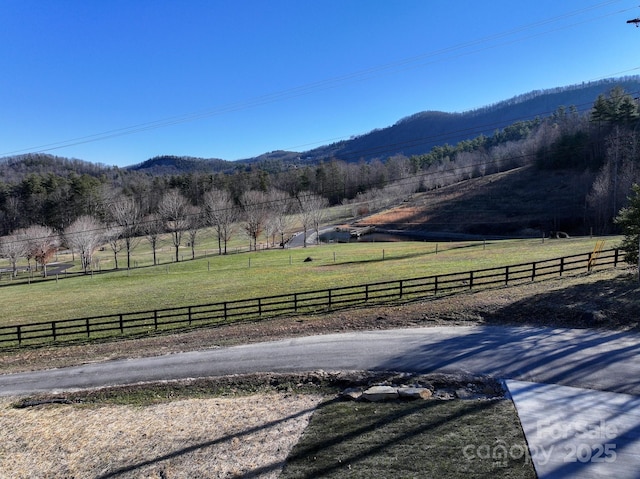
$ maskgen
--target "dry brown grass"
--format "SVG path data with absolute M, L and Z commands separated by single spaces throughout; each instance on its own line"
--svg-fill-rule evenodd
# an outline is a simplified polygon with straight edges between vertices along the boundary
M 0 428 L 3 438 L 0 448 L 0 479 L 93 478 L 231 478 L 236 477 L 277 478 L 289 452 L 306 426 L 313 411 L 322 398 L 317 395 L 298 395 L 270 394 L 237 398 L 191 399 L 168 402 L 143 407 L 110 405 L 104 406 L 51 405 L 16 410 L 5 397 L 0 403 Z

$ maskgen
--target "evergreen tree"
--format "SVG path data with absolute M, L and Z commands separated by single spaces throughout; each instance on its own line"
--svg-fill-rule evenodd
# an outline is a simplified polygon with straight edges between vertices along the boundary
M 638 257 L 640 245 L 640 185 L 634 184 L 632 188 L 632 194 L 629 198 L 629 205 L 621 209 L 615 221 L 622 229 L 625 235 L 620 247 L 625 253 L 626 261 L 630 264 L 638 264 Z

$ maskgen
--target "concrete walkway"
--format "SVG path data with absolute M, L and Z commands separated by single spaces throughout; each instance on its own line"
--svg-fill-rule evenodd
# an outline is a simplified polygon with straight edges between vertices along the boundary
M 614 478 L 619 479 L 640 478 L 640 397 L 631 395 L 556 385 L 508 380 L 504 381 L 517 410 L 528 444 L 534 466 L 540 479 L 559 478 Z

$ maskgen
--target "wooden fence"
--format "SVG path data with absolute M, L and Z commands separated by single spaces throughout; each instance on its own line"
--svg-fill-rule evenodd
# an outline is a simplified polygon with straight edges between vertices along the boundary
M 624 259 L 623 253 L 616 248 L 599 252 L 597 263 L 593 261 L 593 253 L 582 254 L 535 262 L 456 273 L 397 280 L 256 298 L 154 310 L 114 314 L 74 319 L 49 321 L 0 327 L 0 348 L 40 345 L 55 342 L 105 338 L 114 336 L 147 334 L 160 330 L 182 329 L 203 326 L 213 326 L 242 321 L 253 321 L 281 316 L 307 314 L 342 308 L 398 301 L 407 301 L 472 290 L 527 283 L 541 279 L 617 267 Z

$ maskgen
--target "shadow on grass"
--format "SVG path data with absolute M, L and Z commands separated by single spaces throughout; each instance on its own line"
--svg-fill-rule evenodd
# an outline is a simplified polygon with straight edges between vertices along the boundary
M 146 467 L 152 466 L 187 454 L 192 453 L 237 439 L 241 439 L 254 433 L 262 430 L 266 430 L 277 426 L 290 420 L 298 418 L 314 411 L 312 409 L 307 409 L 278 420 L 270 422 L 235 434 L 229 434 L 213 440 L 200 443 L 176 450 L 170 453 L 133 464 L 124 466 L 97 477 L 96 479 L 108 479 L 130 474 L 140 470 Z M 273 462 L 250 471 L 242 477 L 256 477 L 282 468 L 284 464 L 283 462 Z
M 351 261 L 338 261 L 328 264 L 322 265 L 319 267 L 328 267 L 340 265 L 367 264 L 380 262 L 411 259 L 412 258 L 417 258 L 435 255 L 449 251 L 460 249 L 465 249 L 482 247 L 483 243 L 477 243 L 460 245 L 444 248 L 438 250 L 437 248 L 433 251 L 402 254 L 394 254 L 386 257 L 380 256 L 380 257 Z M 381 242 L 380 245 L 384 245 L 386 243 Z
M 494 323 L 526 325 L 589 328 L 624 328 L 628 330 L 640 330 L 640 284 L 629 276 L 623 275 L 614 278 L 590 282 L 551 291 L 510 303 L 485 318 L 488 324 Z
M 290 455 L 282 475 L 282 479 L 362 477 L 437 477 L 441 478 L 484 477 L 499 473 L 500 477 L 533 478 L 535 473 L 526 452 L 526 443 L 512 404 L 504 400 L 446 401 L 430 400 L 409 402 L 371 403 L 331 401 L 324 404 L 315 412 L 311 423 Z M 502 457 L 500 444 L 520 453 Z M 477 451 L 485 449 L 490 452 L 487 457 Z

